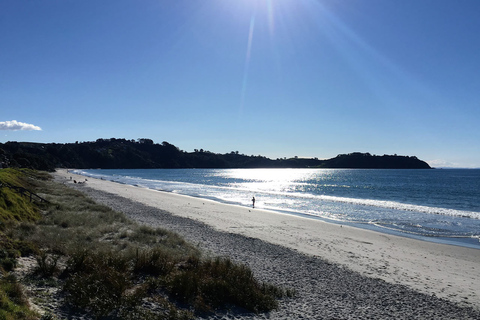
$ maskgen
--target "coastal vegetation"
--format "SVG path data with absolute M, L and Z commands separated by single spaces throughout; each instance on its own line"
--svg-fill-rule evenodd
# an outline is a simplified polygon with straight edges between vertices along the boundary
M 17 267 L 17 260 L 20 256 L 33 254 L 38 250 L 34 244 L 17 237 L 12 237 L 10 232 L 14 229 L 18 227 L 20 222 L 31 223 L 37 221 L 40 217 L 40 208 L 24 196 L 7 187 L 6 184 L 24 187 L 33 187 L 29 180 L 24 178 L 34 172 L 27 170 L 1 169 L 0 174 L 0 275 L 0 319 L 10 320 L 21 319 L 37 319 L 36 314 L 30 310 L 27 300 L 21 285 L 18 281 L 14 274 L 10 273 Z M 38 179 L 44 178 L 44 175 L 38 175 Z
M 429 169 L 430 167 L 428 164 L 420 160 L 414 156 L 406 157 L 408 156 L 388 155 L 378 156 L 368 153 L 364 153 L 354 152 L 356 153 L 344 154 L 339 155 L 331 159 L 325 160 L 321 164 L 316 167 L 321 168 L 339 168 L 362 169 Z
M 182 151 L 177 147 L 165 141 L 159 144 L 150 139 L 131 140 L 111 138 L 112 139 L 98 139 L 93 142 L 79 142 L 62 144 L 52 143 L 8 142 L 0 145 L 0 167 L 21 167 L 47 171 L 52 171 L 56 168 L 92 168 L 115 169 L 178 168 L 311 168 L 377 168 L 400 169 L 426 169 L 431 168 L 427 163 L 413 156 L 386 155 L 378 156 L 367 153 L 354 153 L 339 155 L 333 159 L 322 160 L 315 158 L 281 158 L 273 160 L 259 155 L 245 155 L 235 151 L 224 154 L 215 153 L 201 149 L 196 149 L 192 152 Z
M 190 319 L 196 315 L 233 307 L 255 312 L 264 312 L 277 308 L 277 299 L 294 294 L 289 291 L 257 280 L 250 269 L 227 258 L 206 255 L 201 249 L 187 242 L 176 234 L 166 230 L 137 224 L 107 207 L 96 203 L 79 192 L 51 180 L 47 174 L 30 170 L 1 169 L 0 180 L 32 189 L 48 202 L 33 202 L 27 197 L 5 187 L 0 188 L 0 239 L 1 243 L 0 254 L 0 319 L 40 319 L 39 315 L 30 310 L 28 301 L 22 288 L 22 284 L 47 286 L 47 292 L 59 292 L 61 307 L 67 307 L 95 318 L 124 319 Z M 18 258 L 34 256 L 36 263 L 23 279 L 19 280 L 15 274 Z M 46 312 L 41 319 L 57 319 L 54 313 Z M 49 297 L 33 297 L 33 303 L 40 304 Z

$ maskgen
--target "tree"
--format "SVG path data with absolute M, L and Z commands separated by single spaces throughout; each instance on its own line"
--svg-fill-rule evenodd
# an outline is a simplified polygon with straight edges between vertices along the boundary
M 139 138 L 138 141 L 140 144 L 153 145 L 154 143 L 155 142 L 151 139 L 143 138 Z

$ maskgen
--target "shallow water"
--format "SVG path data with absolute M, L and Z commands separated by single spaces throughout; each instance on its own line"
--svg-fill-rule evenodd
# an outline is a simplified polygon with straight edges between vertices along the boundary
M 346 224 L 438 242 L 444 242 L 480 248 L 480 170 L 456 169 L 414 170 L 367 170 L 345 169 L 136 169 L 108 170 L 99 169 L 95 170 L 76 170 L 76 172 L 88 176 L 149 188 L 211 199 L 226 203 L 248 206 L 252 205 L 251 198 L 256 197 L 255 207 L 285 212 L 292 214 L 306 215 L 339 223 Z

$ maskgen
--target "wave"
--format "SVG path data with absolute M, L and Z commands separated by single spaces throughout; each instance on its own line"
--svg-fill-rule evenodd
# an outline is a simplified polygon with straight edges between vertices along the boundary
M 377 221 L 369 221 L 368 224 L 376 227 L 380 230 L 387 230 L 391 232 L 399 232 L 402 234 L 407 234 L 422 237 L 433 238 L 456 239 L 470 239 L 476 242 L 480 242 L 480 235 L 472 234 L 469 232 L 460 231 L 460 230 L 455 231 L 447 229 L 430 228 L 420 225 L 407 224 L 403 226 L 401 226 L 396 223 Z
M 405 211 L 418 212 L 430 214 L 450 216 L 467 218 L 480 219 L 480 212 L 468 211 L 454 209 L 434 207 L 402 203 L 393 201 L 380 200 L 366 199 L 361 199 L 340 197 L 330 196 L 321 195 L 320 198 L 327 201 L 339 202 L 360 205 L 390 209 Z
M 269 209 L 276 210 L 274 209 L 283 210 L 288 209 L 278 203 L 283 201 L 286 203 L 292 200 L 303 202 L 307 201 L 312 203 L 312 207 L 321 207 L 322 202 L 340 203 L 379 208 L 422 213 L 447 216 L 467 218 L 480 219 L 480 212 L 469 211 L 404 203 L 395 201 L 344 197 L 325 195 L 317 195 L 309 193 L 303 193 L 291 191 L 266 190 L 264 189 L 256 190 L 238 183 L 224 186 L 198 184 L 194 183 L 141 178 L 134 176 L 127 176 L 114 174 L 110 175 L 94 173 L 83 170 L 74 170 L 75 173 L 96 178 L 110 180 L 153 189 L 172 192 L 194 196 L 213 198 L 223 201 L 228 201 L 228 197 L 221 196 L 222 192 L 233 197 L 240 199 L 249 199 L 249 195 L 253 193 L 258 194 L 265 198 L 276 199 L 278 207 L 269 205 Z M 311 214 L 311 210 L 306 209 L 304 213 Z M 295 208 L 287 208 L 291 210 Z

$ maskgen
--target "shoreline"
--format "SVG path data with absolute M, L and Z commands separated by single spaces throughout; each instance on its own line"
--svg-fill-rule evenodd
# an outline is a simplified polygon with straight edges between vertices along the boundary
M 349 226 L 353 227 L 385 234 L 409 238 L 424 241 L 470 248 L 480 250 L 480 237 L 472 234 L 458 235 L 438 235 L 407 230 L 399 229 L 382 224 L 378 224 L 374 221 L 360 221 L 338 220 L 333 219 L 319 215 L 311 214 L 307 212 L 297 211 L 293 208 L 272 208 L 259 206 L 258 210 L 262 210 L 284 214 L 292 215 L 298 217 L 322 221 L 328 223 L 338 225 Z M 192 194 L 178 193 L 171 190 L 167 190 L 136 184 L 130 184 L 112 177 L 112 179 L 106 179 L 109 181 L 126 185 L 132 185 L 136 187 L 151 189 L 151 190 L 176 194 L 195 198 L 211 200 L 223 204 L 250 208 L 251 206 L 244 203 L 235 202 L 208 196 L 204 197 Z M 97 177 L 87 174 L 78 173 L 78 175 L 94 179 L 104 179 Z M 355 210 L 351 208 L 349 210 Z
M 271 211 L 224 204 L 210 200 L 126 185 L 93 178 L 89 178 L 88 182 L 78 188 L 86 187 L 105 192 L 169 212 L 175 216 L 196 220 L 219 231 L 260 240 L 287 248 L 312 257 L 320 258 L 369 278 L 380 279 L 390 284 L 404 285 L 416 291 L 448 300 L 466 306 L 480 309 L 480 280 L 477 274 L 480 267 L 480 255 L 478 249 L 430 242 L 373 231 L 366 229 L 330 223 L 320 220 L 289 215 Z M 84 177 L 58 169 L 55 175 L 64 182 L 69 183 L 69 176 Z

